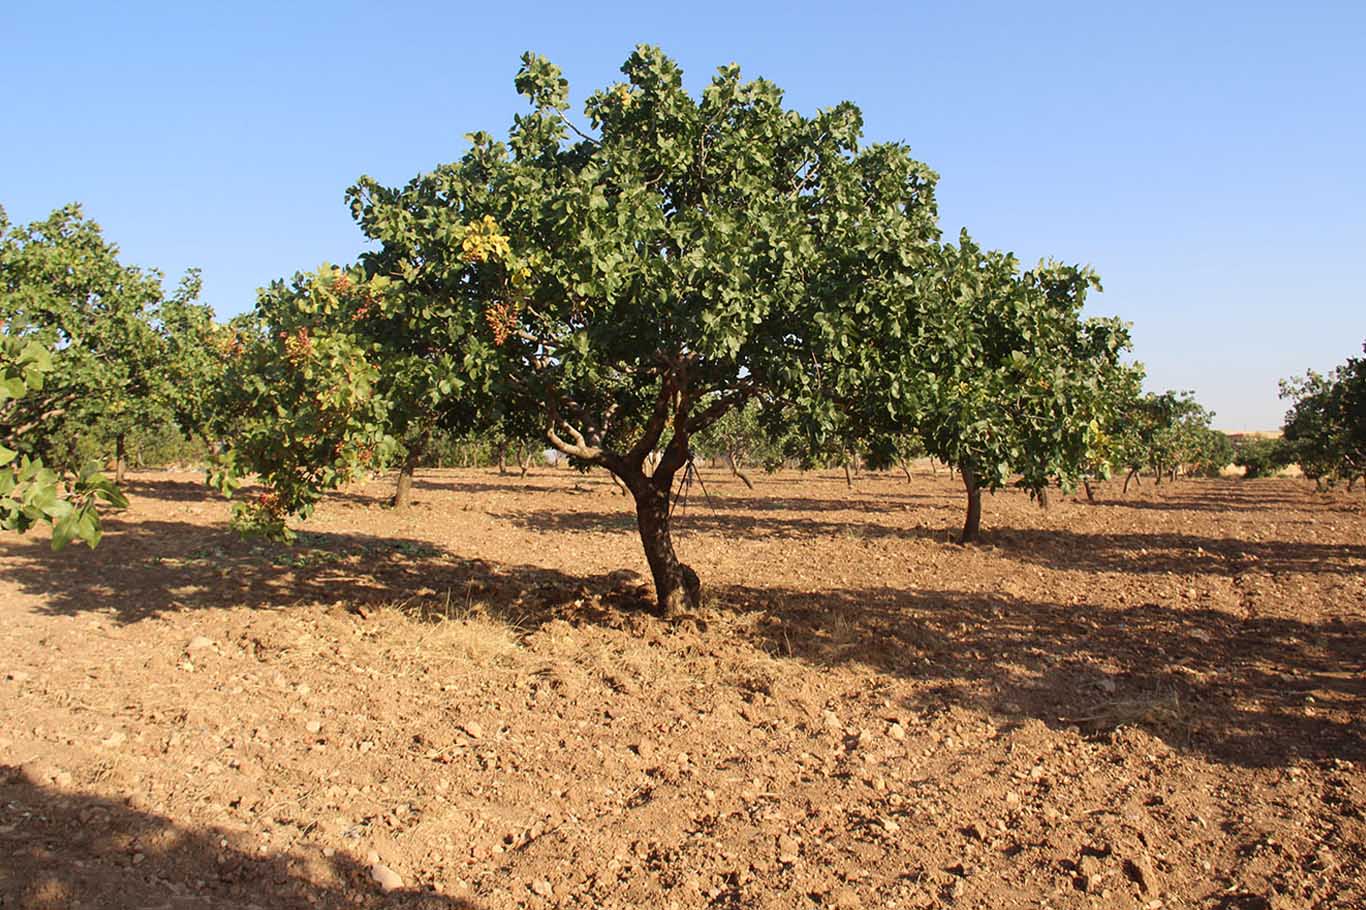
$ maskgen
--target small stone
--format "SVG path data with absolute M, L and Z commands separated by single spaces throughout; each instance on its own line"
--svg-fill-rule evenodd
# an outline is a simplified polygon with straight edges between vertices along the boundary
M 479 739 L 483 737 L 484 733 L 481 725 L 475 721 L 468 721 L 462 725 L 462 728 L 467 735 L 474 739 Z
M 22 684 L 31 678 L 31 675 L 27 672 L 19 670 L 13 670 L 7 672 L 5 676 L 5 680 L 18 684 Z
M 843 727 L 837 715 L 832 711 L 827 709 L 822 712 L 822 719 L 825 726 L 829 729 L 838 731 Z
M 544 879 L 540 879 L 532 882 L 530 888 L 532 892 L 543 898 L 550 898 L 553 894 L 553 888 L 550 882 Z
M 1005 793 L 1005 801 L 1007 805 L 1015 806 L 1020 804 L 1021 800 L 1020 796 L 1013 791 Z
M 370 874 L 373 880 L 379 884 L 383 891 L 388 892 L 403 887 L 403 881 L 399 875 L 384 864 L 376 862 L 371 865 Z
M 900 830 L 899 824 L 890 819 L 884 818 L 880 820 L 880 824 L 886 833 L 894 833 Z
M 799 857 L 800 841 L 785 833 L 777 838 L 778 858 L 781 863 L 789 865 L 796 863 Z
M 893 722 L 888 729 L 888 736 L 894 740 L 901 741 L 905 739 L 906 733 L 905 728 L 898 722 Z
M 1141 892 L 1145 894 L 1155 893 L 1157 889 L 1156 876 L 1153 868 L 1146 856 L 1138 855 L 1123 859 L 1123 866 L 1124 872 L 1133 882 L 1139 886 Z
M 320 721 L 313 720 L 306 723 L 306 729 L 309 734 L 317 734 L 321 731 L 322 725 Z
M 107 738 L 102 741 L 101 745 L 107 748 L 116 748 L 124 743 L 128 737 L 121 731 L 116 731 Z
M 186 650 L 189 652 L 212 649 L 214 645 L 213 639 L 203 636 L 196 636 L 189 641 Z
M 987 834 L 987 830 L 982 824 L 974 822 L 964 829 L 964 833 L 968 836 L 979 841 L 985 841 Z

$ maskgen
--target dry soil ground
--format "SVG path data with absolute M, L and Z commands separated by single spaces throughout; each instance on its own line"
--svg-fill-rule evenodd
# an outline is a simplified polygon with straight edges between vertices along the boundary
M 960 519 L 960 489 L 946 477 L 862 478 L 851 492 L 837 475 L 759 476 L 754 493 L 718 472 L 678 512 L 679 550 L 709 585 L 705 610 L 672 624 L 645 613 L 641 555 L 627 505 L 604 479 L 544 469 L 523 480 L 487 471 L 424 472 L 407 515 L 383 507 L 387 484 L 369 483 L 327 501 L 294 550 L 236 539 L 194 473 L 133 475 L 130 509 L 112 518 L 100 549 L 52 555 L 38 536 L 0 541 L 0 907 L 63 907 L 947 907 L 1342 908 L 1366 906 L 1366 497 L 1314 494 L 1304 481 L 1186 481 L 1121 497 L 1112 483 L 1095 506 L 1059 496 L 1046 513 L 1015 492 L 987 498 L 985 544 L 964 549 L 947 541 Z

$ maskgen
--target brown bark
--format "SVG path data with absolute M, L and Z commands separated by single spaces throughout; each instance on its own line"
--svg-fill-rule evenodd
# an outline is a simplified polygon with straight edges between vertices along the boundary
M 1083 480 L 1083 485 L 1088 501 L 1089 502 L 1094 504 L 1096 501 L 1093 488 L 1089 481 L 1090 480 Z
M 115 476 L 114 480 L 116 485 L 122 485 L 124 482 L 126 467 L 125 435 L 120 433 L 116 437 Z
M 749 490 L 753 490 L 754 486 L 750 479 L 740 470 L 736 457 L 732 454 L 728 454 L 727 459 L 732 474 L 743 482 Z
M 853 486 L 850 464 L 848 460 L 846 459 L 843 466 L 847 487 L 852 488 Z
M 906 477 L 907 483 L 912 483 L 912 474 L 908 462 L 902 461 L 900 465 Z
M 1136 468 L 1132 468 L 1129 472 L 1126 477 L 1122 490 L 1122 495 L 1126 494 L 1131 480 L 1135 481 L 1136 485 L 1141 485 L 1141 481 L 1139 479 L 1139 470 Z
M 507 468 L 507 443 L 503 442 L 498 445 L 497 450 L 497 460 L 499 475 L 504 476 L 508 473 Z
M 529 470 L 532 458 L 532 451 L 530 447 L 522 443 L 519 450 L 520 474 L 520 478 L 525 478 Z
M 410 506 L 412 499 L 412 489 L 415 470 L 422 457 L 425 444 L 425 439 L 410 446 L 401 464 L 394 495 L 391 501 L 392 507 L 397 510 L 404 510 Z
M 413 467 L 406 462 L 401 467 L 398 476 L 394 495 L 392 499 L 392 505 L 395 510 L 406 510 L 411 504 L 411 494 L 413 479 Z
M 700 581 L 695 571 L 679 560 L 672 542 L 670 523 L 670 496 L 673 472 L 660 472 L 648 477 L 641 471 L 637 476 L 625 478 L 635 500 L 639 533 L 655 586 L 658 610 L 664 617 L 675 617 L 700 606 Z
M 964 484 L 968 500 L 966 517 L 960 543 L 965 544 L 974 542 L 978 537 L 980 529 L 981 509 L 981 491 L 976 482 L 975 473 L 973 469 L 966 467 L 960 467 L 960 471 Z

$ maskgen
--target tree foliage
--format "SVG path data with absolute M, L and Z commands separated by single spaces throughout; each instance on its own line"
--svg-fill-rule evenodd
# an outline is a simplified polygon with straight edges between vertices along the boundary
M 685 92 L 679 67 L 655 48 L 640 47 L 622 67 L 626 80 L 597 92 L 586 101 L 587 132 L 569 121 L 567 82 L 549 61 L 527 54 L 516 87 L 531 103 L 531 112 L 517 117 L 505 143 L 478 132 L 466 157 L 394 190 L 363 179 L 351 193 L 357 217 L 407 284 L 421 289 L 439 343 L 472 372 L 491 371 L 510 410 L 534 414 L 552 446 L 580 462 L 609 469 L 631 490 L 662 609 L 677 610 L 698 601 L 697 577 L 676 559 L 667 527 L 673 478 L 690 460 L 692 438 L 766 389 L 797 397 L 813 394 L 807 380 L 818 334 L 832 346 L 864 300 L 899 280 L 910 247 L 934 234 L 933 174 L 898 145 L 860 146 L 861 116 L 849 103 L 807 117 L 784 107 L 781 90 L 765 80 L 742 81 L 738 67 L 723 67 L 697 99 Z M 647 475 L 644 463 L 661 446 L 659 464 Z
M 1292 405 L 1285 418 L 1283 432 L 1288 457 L 1298 463 L 1304 473 L 1322 486 L 1341 481 L 1353 482 L 1366 474 L 1366 357 L 1353 357 L 1326 375 L 1309 370 L 1303 378 L 1281 381 L 1281 398 L 1291 399 Z
M 920 438 L 928 454 L 960 469 L 969 501 L 962 539 L 969 542 L 979 531 L 981 490 L 995 490 L 1012 481 L 1036 495 L 1052 481 L 1074 486 L 1084 475 L 1102 436 L 1101 421 L 1107 417 L 1107 385 L 1129 343 L 1127 328 L 1117 320 L 1081 317 L 1088 290 L 1100 287 L 1096 275 L 1087 268 L 1047 262 L 1023 273 L 1013 255 L 980 249 L 964 231 L 957 246 L 943 244 L 922 252 L 919 267 L 902 272 L 902 291 L 880 294 L 870 319 L 861 321 L 854 330 L 860 349 L 851 382 L 836 381 L 832 402 L 851 397 L 846 424 L 855 435 L 885 449 L 909 432 Z
M 38 340 L 7 322 L 0 337 L 0 529 L 22 533 L 43 522 L 52 525 L 52 549 L 59 550 L 75 538 L 94 548 L 101 536 L 99 504 L 125 508 L 127 501 L 120 491 L 97 470 L 97 465 L 87 465 L 73 478 L 67 480 L 45 465 L 40 458 L 21 453 L 35 429 L 31 424 L 16 423 L 15 415 L 22 412 L 25 399 L 43 396 L 46 378 L 53 370 L 53 354 Z

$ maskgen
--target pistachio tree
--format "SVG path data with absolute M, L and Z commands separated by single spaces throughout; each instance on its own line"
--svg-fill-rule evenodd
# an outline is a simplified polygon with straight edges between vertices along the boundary
M 39 523 L 52 525 L 51 545 L 57 551 L 75 538 L 94 548 L 101 538 L 99 506 L 126 507 L 126 498 L 98 469 L 98 465 L 85 465 L 75 476 L 67 477 L 45 466 L 41 458 L 21 452 L 39 427 L 23 416 L 25 403 L 41 412 L 52 409 L 44 382 L 53 370 L 53 353 L 30 334 L 23 323 L 8 321 L 0 325 L 0 530 L 23 533 Z
M 99 225 L 85 217 L 79 205 L 69 205 L 28 226 L 10 226 L 0 213 L 0 320 L 23 322 L 28 333 L 53 354 L 44 397 L 18 402 L 18 409 L 41 430 L 26 436 L 26 452 L 64 470 L 80 470 L 70 455 L 69 442 L 84 437 L 107 441 L 120 481 L 124 462 L 124 439 L 133 429 L 167 420 L 163 349 L 154 318 L 163 295 L 160 273 L 120 263 L 117 246 L 105 240 Z
M 380 374 L 365 336 L 354 328 L 356 320 L 337 315 L 396 307 L 398 298 L 388 279 L 367 277 L 360 268 L 341 269 L 326 265 L 314 272 L 297 274 L 291 282 L 278 281 L 262 291 L 252 314 L 235 321 L 222 342 L 227 363 L 218 399 L 213 406 L 214 435 L 228 443 L 210 471 L 210 484 L 231 496 L 249 475 L 256 475 L 266 488 L 234 504 L 234 523 L 240 528 L 287 540 L 292 536 L 285 522 L 291 514 L 309 516 L 324 492 L 339 487 L 365 469 L 389 459 L 398 444 L 389 432 L 389 402 L 375 391 Z
M 625 79 L 589 96 L 582 127 L 569 117 L 568 82 L 551 62 L 528 53 L 515 82 L 531 109 L 516 118 L 505 142 L 477 132 L 465 157 L 393 190 L 365 178 L 350 193 L 356 216 L 404 283 L 423 288 L 416 325 L 436 327 L 432 341 L 471 371 L 490 370 L 508 410 L 534 413 L 549 445 L 581 464 L 606 468 L 630 491 L 660 610 L 673 614 L 699 604 L 700 580 L 676 555 L 669 526 L 673 483 L 691 460 L 693 439 L 763 392 L 806 403 L 814 421 L 830 411 L 816 406 L 818 354 L 848 345 L 841 337 L 867 299 L 904 279 L 910 249 L 935 237 L 933 174 L 898 144 L 860 145 L 861 115 L 848 102 L 808 116 L 784 107 L 782 91 L 766 80 L 743 81 L 737 66 L 722 67 L 697 98 L 684 91 L 681 68 L 654 47 L 639 47 L 621 68 Z
M 958 469 L 965 487 L 967 506 L 961 541 L 974 541 L 980 530 L 982 490 L 996 490 L 1012 481 L 1036 496 L 1054 481 L 1071 489 L 1085 476 L 1103 432 L 1100 425 L 1106 411 L 1106 385 L 1128 343 L 1128 329 L 1116 319 L 1081 317 L 1087 292 L 1100 284 L 1089 268 L 1047 262 L 1023 273 L 1013 255 L 982 249 L 964 232 L 957 247 L 946 243 L 933 252 L 934 264 L 904 301 L 886 308 L 884 326 L 872 320 L 866 342 L 873 358 L 866 373 L 870 383 L 856 390 L 862 406 L 856 432 L 891 441 L 911 431 L 921 439 L 928 454 Z
M 1292 406 L 1284 418 L 1283 435 L 1288 451 L 1307 476 L 1324 486 L 1343 479 L 1351 489 L 1357 480 L 1366 475 L 1366 357 L 1352 358 L 1326 375 L 1311 371 L 1301 378 L 1282 381 L 1280 397 L 1291 400 Z

